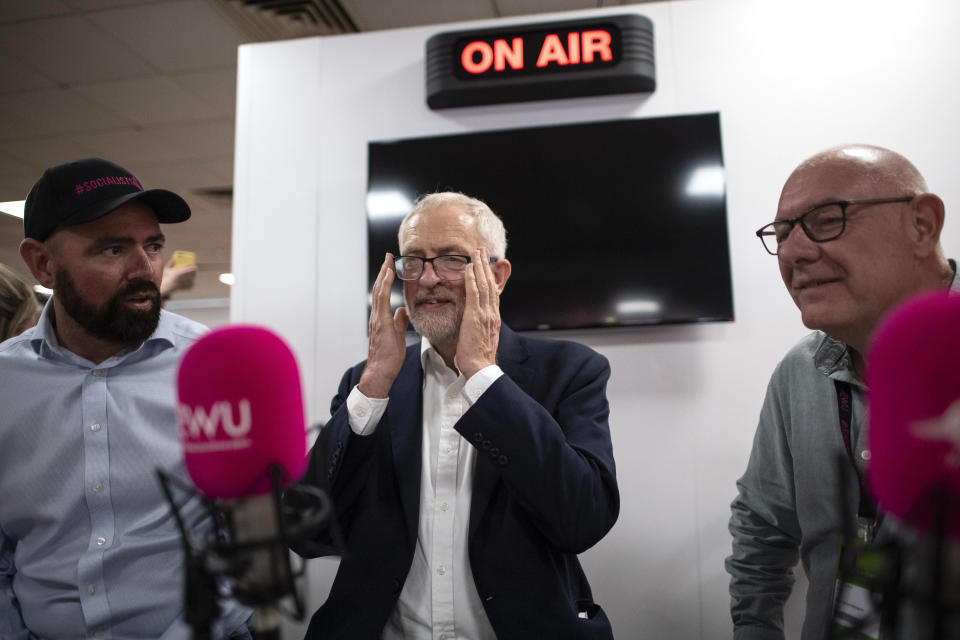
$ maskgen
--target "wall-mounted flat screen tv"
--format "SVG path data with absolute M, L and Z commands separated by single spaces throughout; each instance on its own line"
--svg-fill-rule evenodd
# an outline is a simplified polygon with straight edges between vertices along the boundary
M 385 252 L 397 253 L 397 228 L 417 197 L 433 191 L 459 191 L 485 201 L 504 221 L 513 271 L 501 298 L 501 317 L 512 328 L 520 331 L 598 328 L 733 320 L 733 307 L 719 113 L 609 121 L 369 142 L 368 211 L 369 287 L 374 283 Z M 395 306 L 403 303 L 399 293 L 393 297 Z

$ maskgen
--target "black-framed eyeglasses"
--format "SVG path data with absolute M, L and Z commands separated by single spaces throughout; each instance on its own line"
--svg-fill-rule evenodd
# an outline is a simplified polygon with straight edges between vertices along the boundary
M 795 218 L 774 221 L 757 230 L 756 234 L 761 240 L 767 252 L 773 255 L 777 255 L 781 244 L 790 234 L 798 222 L 809 240 L 820 243 L 836 239 L 844 232 L 847 218 L 847 208 L 852 205 L 869 205 L 908 202 L 915 196 L 902 196 L 900 197 L 850 200 L 829 202 L 814 206 Z
M 431 263 L 438 278 L 447 281 L 455 281 L 464 279 L 467 266 L 472 262 L 470 256 L 450 254 L 438 256 L 431 258 L 425 258 L 417 256 L 400 256 L 395 259 L 394 266 L 398 278 L 405 281 L 417 280 L 421 277 L 426 263 Z M 489 261 L 493 263 L 497 261 L 497 257 L 490 257 Z

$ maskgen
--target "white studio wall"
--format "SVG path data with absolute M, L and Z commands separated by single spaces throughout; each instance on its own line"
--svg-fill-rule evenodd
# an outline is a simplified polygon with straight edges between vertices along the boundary
M 766 254 L 752 231 L 773 218 L 782 182 L 800 159 L 844 141 L 890 146 L 914 161 L 946 203 L 948 219 L 943 239 L 948 256 L 960 255 L 960 183 L 955 179 L 954 157 L 960 145 L 960 42 L 955 37 L 960 5 L 952 0 L 678 0 L 592 11 L 241 46 L 239 64 L 231 320 L 272 326 L 292 344 L 301 364 L 310 420 L 323 421 L 342 372 L 366 356 L 366 150 L 368 141 L 597 120 L 720 111 L 722 130 L 736 321 L 732 323 L 569 333 L 559 336 L 587 343 L 611 359 L 610 419 L 622 498 L 621 518 L 608 537 L 581 558 L 597 599 L 608 613 L 618 638 L 727 638 L 731 635 L 724 558 L 731 550 L 726 525 L 737 479 L 744 470 L 767 381 L 777 361 L 806 331 L 781 282 L 774 258 Z M 654 93 L 431 111 L 425 103 L 424 54 L 426 39 L 440 31 L 629 12 L 641 13 L 654 21 L 658 89 Z M 310 610 L 322 603 L 336 568 L 335 559 L 311 561 Z M 794 638 L 799 628 L 795 604 L 787 620 Z M 288 628 L 290 638 L 305 627 Z

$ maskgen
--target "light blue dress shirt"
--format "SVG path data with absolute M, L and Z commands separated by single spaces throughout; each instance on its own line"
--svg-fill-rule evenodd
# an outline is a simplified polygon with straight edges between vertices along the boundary
M 42 638 L 189 639 L 192 632 L 182 620 L 184 565 L 179 533 L 155 473 L 158 468 L 187 481 L 175 415 L 175 372 L 184 351 L 206 330 L 204 326 L 163 310 L 156 332 L 137 348 L 124 351 L 96 365 L 60 346 L 49 320 L 49 303 L 36 327 L 0 344 L 0 639 Z M 214 637 L 243 632 L 249 611 L 231 602 L 226 604 Z M 193 499 L 183 508 L 188 522 L 196 522 L 202 509 L 199 499 Z

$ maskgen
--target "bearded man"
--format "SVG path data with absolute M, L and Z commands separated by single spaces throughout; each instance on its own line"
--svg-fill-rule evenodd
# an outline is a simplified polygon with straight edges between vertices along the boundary
M 610 622 L 594 600 L 576 555 L 595 545 L 613 526 L 620 508 L 608 422 L 606 386 L 610 371 L 607 359 L 581 344 L 518 336 L 500 322 L 499 296 L 511 273 L 503 223 L 483 202 L 457 193 L 438 193 L 421 198 L 399 228 L 399 257 L 387 254 L 373 288 L 367 360 L 347 371 L 331 406 L 332 417 L 319 436 L 304 480 L 330 489 L 347 548 L 328 599 L 312 618 L 307 639 L 426 638 L 612 638 Z M 390 313 L 390 290 L 395 277 L 403 281 L 405 307 Z M 423 340 L 406 348 L 408 318 Z
M 29 638 L 191 638 L 183 618 L 185 569 L 180 536 L 157 479 L 157 469 L 187 481 L 175 417 L 174 371 L 183 353 L 206 327 L 161 309 L 159 287 L 163 264 L 164 236 L 158 224 L 182 222 L 191 216 L 187 202 L 168 190 L 145 190 L 131 173 L 114 163 L 93 157 L 48 168 L 32 189 L 25 203 L 21 255 L 39 283 L 54 290 L 36 326 L 0 344 L 0 548 L 0 637 L 21 640 Z M 249 637 L 246 624 L 250 612 L 228 601 L 212 637 Z M 186 521 L 201 526 L 199 501 L 193 499 L 182 508 Z

